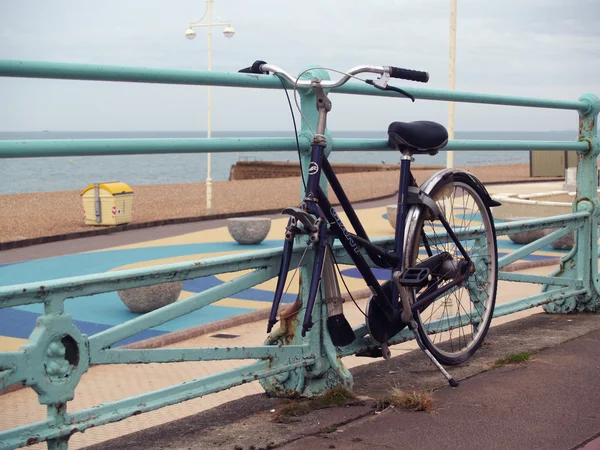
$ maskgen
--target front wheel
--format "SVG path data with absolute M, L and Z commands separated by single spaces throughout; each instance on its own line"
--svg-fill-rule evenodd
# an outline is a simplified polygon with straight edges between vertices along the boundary
M 488 196 L 477 183 L 466 173 L 450 173 L 424 185 L 423 189 L 436 203 L 469 256 L 473 264 L 470 274 L 467 280 L 441 295 L 423 310 L 414 313 L 420 339 L 425 347 L 444 365 L 456 365 L 468 360 L 482 344 L 490 325 L 495 304 L 497 284 L 497 249 L 495 229 L 490 210 L 485 200 Z M 428 210 L 423 207 L 414 207 L 409 214 L 409 225 L 406 242 L 406 267 L 413 267 L 429 257 L 444 252 L 452 256 L 452 260 L 443 266 L 428 285 L 420 289 L 411 289 L 409 295 L 412 304 L 422 295 L 451 281 L 455 274 L 451 274 L 452 270 L 459 266 L 463 256 L 438 220 L 431 220 Z

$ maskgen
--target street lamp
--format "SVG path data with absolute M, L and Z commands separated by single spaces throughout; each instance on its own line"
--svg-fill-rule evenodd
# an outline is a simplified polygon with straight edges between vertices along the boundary
M 449 89 L 454 91 L 455 87 L 456 48 L 456 22 L 457 0 L 450 0 L 450 38 L 449 51 L 450 55 L 449 64 Z M 454 140 L 455 109 L 455 105 L 454 101 L 449 102 L 448 117 L 448 132 L 449 140 Z M 454 151 L 447 151 L 447 160 L 446 167 L 451 169 L 454 165 Z
M 235 34 L 235 30 L 231 26 L 231 21 L 221 19 L 214 11 L 214 0 L 206 0 L 206 9 L 203 16 L 198 21 L 190 23 L 188 28 L 185 33 L 186 38 L 192 40 L 197 36 L 194 28 L 201 27 L 206 27 L 208 30 L 208 72 L 211 68 L 212 26 L 225 26 L 223 33 L 225 37 L 230 38 Z M 211 153 L 207 153 L 207 166 L 206 189 L 206 209 L 208 215 L 212 214 L 212 189 L 211 166 Z M 207 86 L 207 138 L 211 138 L 211 86 Z M 213 12 L 219 22 L 212 22 Z M 208 23 L 201 23 L 206 16 Z

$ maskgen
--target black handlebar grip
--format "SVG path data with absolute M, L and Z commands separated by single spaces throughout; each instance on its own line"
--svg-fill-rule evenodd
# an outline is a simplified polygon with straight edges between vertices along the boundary
M 390 76 L 394 78 L 398 78 L 413 81 L 425 83 L 429 82 L 429 73 L 425 72 L 401 68 L 390 66 L 390 72 L 391 70 Z
M 261 67 L 263 64 L 267 64 L 266 62 L 261 60 L 256 60 L 252 65 L 252 66 L 242 69 L 237 72 L 241 73 L 245 73 L 262 74 Z

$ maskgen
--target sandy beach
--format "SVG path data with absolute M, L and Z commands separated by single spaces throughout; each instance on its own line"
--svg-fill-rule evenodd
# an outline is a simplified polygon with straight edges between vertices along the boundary
M 56 192 L 17 194 L 0 196 L 0 243 L 5 243 L 93 230 L 98 227 L 85 226 L 83 222 L 82 205 L 79 191 L 60 191 Z M 213 183 L 213 214 L 232 214 L 253 211 L 271 211 L 297 204 L 300 200 L 300 178 L 296 177 L 259 180 L 226 181 Z M 182 184 L 134 186 L 133 225 L 169 219 L 198 218 L 206 215 L 204 183 L 188 183 Z M 340 174 L 339 178 L 350 200 L 354 202 L 393 195 L 398 189 L 399 171 Z M 549 178 L 529 178 L 529 164 L 518 165 L 465 167 L 485 183 L 499 183 L 541 181 Z M 437 170 L 417 170 L 412 171 L 419 184 Z M 331 194 L 334 203 L 338 200 Z

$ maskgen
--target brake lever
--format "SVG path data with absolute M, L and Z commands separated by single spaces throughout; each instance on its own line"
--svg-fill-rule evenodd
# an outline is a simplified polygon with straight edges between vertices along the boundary
M 399 93 L 412 100 L 412 102 L 415 102 L 415 97 L 409 93 L 400 88 L 395 87 L 393 86 L 387 85 L 383 87 L 377 84 L 372 80 L 365 80 L 366 83 L 371 85 L 378 89 L 383 90 L 394 91 Z

